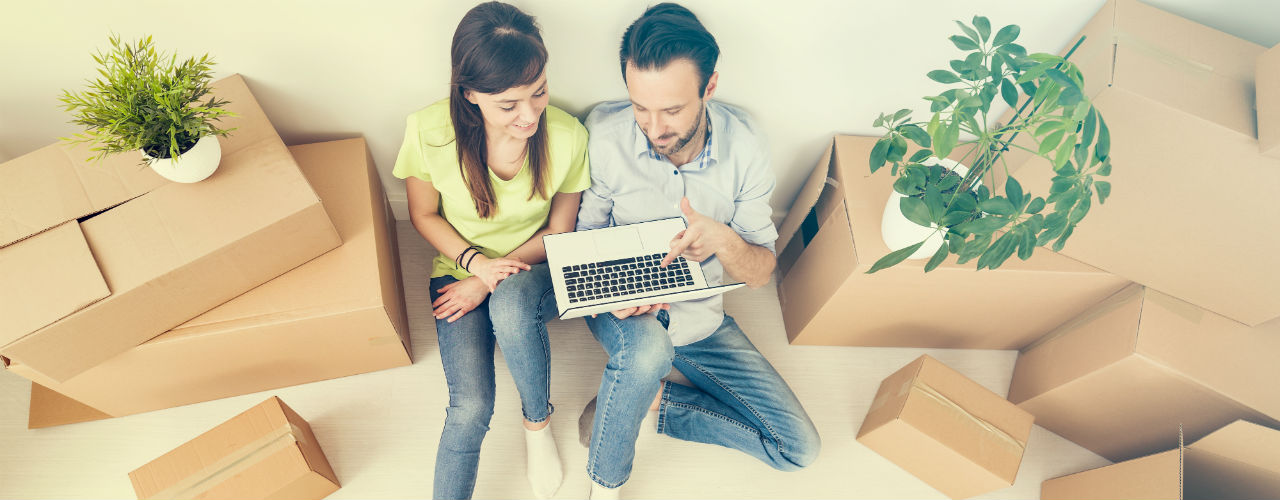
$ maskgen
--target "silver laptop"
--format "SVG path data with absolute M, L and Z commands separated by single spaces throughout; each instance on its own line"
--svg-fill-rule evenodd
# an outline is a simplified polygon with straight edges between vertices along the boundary
M 741 287 L 743 283 L 715 286 L 708 286 L 700 263 L 678 257 L 664 269 L 658 266 L 670 250 L 670 241 L 687 226 L 683 218 L 676 217 L 640 223 L 583 231 L 546 235 L 543 239 L 560 318 L 567 319 L 602 313 L 625 308 L 658 303 L 668 303 L 705 298 Z

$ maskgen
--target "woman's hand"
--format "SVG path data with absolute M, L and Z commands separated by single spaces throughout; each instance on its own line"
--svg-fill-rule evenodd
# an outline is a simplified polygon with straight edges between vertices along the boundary
M 531 266 L 519 260 L 507 258 L 490 259 L 482 255 L 478 255 L 469 263 L 467 270 L 477 277 L 487 288 L 491 294 L 496 288 L 497 284 L 507 277 L 518 272 L 530 270 Z
M 434 316 L 437 320 L 447 318 L 447 323 L 452 323 L 466 314 L 483 302 L 490 292 L 479 278 L 473 276 L 467 279 L 450 283 L 437 290 L 441 295 L 432 303 Z

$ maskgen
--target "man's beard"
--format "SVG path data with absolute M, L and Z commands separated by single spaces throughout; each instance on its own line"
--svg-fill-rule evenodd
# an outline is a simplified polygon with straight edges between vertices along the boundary
M 668 147 L 662 147 L 656 146 L 646 135 L 646 140 L 648 140 L 650 148 L 665 157 L 669 156 L 680 151 L 687 146 L 697 133 L 704 120 L 705 106 L 702 106 L 692 128 L 685 136 L 680 137 Z

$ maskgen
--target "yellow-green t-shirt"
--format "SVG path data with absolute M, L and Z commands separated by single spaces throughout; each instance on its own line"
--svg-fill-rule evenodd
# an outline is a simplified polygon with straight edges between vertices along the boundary
M 536 195 L 531 198 L 532 178 L 527 159 L 514 178 L 503 181 L 490 170 L 489 179 L 495 193 L 496 209 L 491 218 L 482 219 L 476 211 L 473 199 L 462 175 L 449 112 L 449 100 L 444 99 L 408 116 L 405 138 L 392 173 L 402 179 L 412 176 L 431 183 L 441 196 L 440 213 L 469 245 L 477 245 L 485 256 L 492 258 L 504 256 L 523 244 L 547 222 L 554 193 L 577 193 L 588 188 L 591 182 L 587 152 L 587 131 L 572 115 L 552 106 L 545 108 L 549 165 L 545 166 L 548 199 Z M 440 253 L 434 261 L 431 277 L 450 275 L 460 280 L 472 275 L 458 267 L 451 258 Z

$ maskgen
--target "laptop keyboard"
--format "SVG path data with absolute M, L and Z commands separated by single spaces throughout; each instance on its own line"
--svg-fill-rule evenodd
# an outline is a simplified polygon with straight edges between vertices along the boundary
M 570 303 L 677 288 L 694 284 L 686 261 L 683 257 L 678 257 L 665 268 L 658 267 L 666 254 L 658 253 L 647 255 L 562 267 Z

